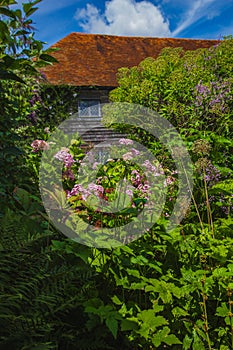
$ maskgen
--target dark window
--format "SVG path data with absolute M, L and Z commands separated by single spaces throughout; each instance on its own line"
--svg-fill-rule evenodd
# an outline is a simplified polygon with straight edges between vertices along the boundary
M 82 117 L 82 116 L 85 117 L 91 116 L 96 117 L 101 117 L 101 112 L 100 101 L 98 100 L 86 99 L 84 99 L 79 101 L 79 116 Z

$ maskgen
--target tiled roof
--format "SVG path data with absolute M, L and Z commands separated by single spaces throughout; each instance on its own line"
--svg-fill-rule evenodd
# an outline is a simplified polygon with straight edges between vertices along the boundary
M 185 50 L 194 50 L 198 48 L 204 48 L 212 46 L 218 41 L 210 40 L 182 39 L 166 38 L 136 37 L 129 37 L 76 33 L 72 33 L 67 36 L 52 46 L 60 49 L 57 51 L 53 52 L 53 56 L 60 62 L 52 66 L 48 66 L 43 69 L 49 82 L 56 85 L 65 84 L 80 86 L 98 86 L 113 87 L 117 86 L 116 73 L 120 67 L 130 67 L 138 65 L 144 59 L 148 57 L 157 57 L 161 50 L 166 47 L 181 47 Z

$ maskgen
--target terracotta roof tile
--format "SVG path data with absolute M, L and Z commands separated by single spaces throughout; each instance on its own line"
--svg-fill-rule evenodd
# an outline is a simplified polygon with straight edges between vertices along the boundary
M 113 87 L 117 86 L 116 73 L 120 67 L 130 67 L 138 65 L 141 61 L 147 57 L 157 57 L 161 50 L 166 47 L 181 47 L 185 50 L 194 50 L 198 48 L 207 48 L 219 42 L 215 40 L 182 39 L 166 38 L 134 37 L 102 35 L 77 33 L 72 33 L 67 36 L 52 46 L 60 49 L 52 54 L 60 63 L 49 66 L 43 69 L 49 82 L 56 85 L 63 84 L 82 86 L 98 86 Z

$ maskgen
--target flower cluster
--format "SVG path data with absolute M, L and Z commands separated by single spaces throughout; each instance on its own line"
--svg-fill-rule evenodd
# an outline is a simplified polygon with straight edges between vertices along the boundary
M 198 154 L 205 155 L 209 155 L 211 149 L 211 145 L 210 144 L 207 140 L 201 139 L 197 140 L 196 140 L 193 145 L 192 148 L 193 153 Z
M 132 145 L 133 143 L 134 142 L 130 139 L 123 138 L 119 140 L 119 143 L 123 145 Z
M 212 163 L 208 158 L 204 157 L 203 158 L 199 158 L 197 162 L 195 164 L 196 168 L 199 173 L 204 174 L 204 178 L 207 183 L 211 186 L 215 184 L 220 181 L 221 177 L 221 173 L 220 172 Z
M 158 176 L 164 175 L 164 172 L 161 164 L 157 167 L 152 164 L 151 163 L 149 160 L 145 160 L 147 161 L 144 161 L 143 165 L 146 167 L 147 171 L 148 171 L 153 174 L 153 176 L 157 177 Z
M 94 184 L 95 183 L 90 183 L 89 185 L 88 183 L 88 187 L 86 190 L 82 185 L 78 184 L 75 184 L 71 191 L 67 191 L 67 198 L 69 198 L 73 196 L 79 196 L 80 198 L 81 199 L 86 201 L 89 196 L 94 194 L 95 196 L 99 198 L 103 198 L 104 189 L 103 186 Z
M 126 160 L 130 160 L 139 155 L 140 155 L 140 151 L 137 150 L 133 148 L 128 152 L 126 153 L 122 156 L 123 160 L 128 161 Z
M 213 111 L 217 109 L 216 108 L 220 110 L 221 112 L 225 112 L 227 107 L 227 102 L 232 98 L 230 94 L 230 82 L 228 81 L 212 81 L 209 86 L 203 85 L 202 80 L 196 85 L 194 94 L 196 98 L 195 101 L 195 105 L 198 107 L 207 108 Z
M 218 170 L 210 161 L 205 170 L 205 180 L 211 185 L 213 185 L 220 181 L 221 177 L 221 174 L 219 170 Z
M 33 106 L 38 102 L 41 103 L 42 101 L 41 97 L 40 96 L 36 90 L 34 90 L 34 94 L 30 100 L 29 101 L 30 105 Z
M 27 115 L 27 118 L 34 124 L 36 124 L 37 120 L 37 116 L 36 111 L 33 111 Z
M 74 160 L 71 154 L 67 152 L 70 150 L 66 148 L 62 148 L 61 150 L 54 155 L 54 159 L 55 158 L 65 163 L 64 164 L 64 165 L 69 168 L 70 167 L 73 165 L 74 161 Z
M 37 152 L 43 150 L 41 151 L 46 150 L 49 148 L 49 144 L 45 141 L 43 140 L 39 140 L 38 139 L 34 140 L 31 144 L 32 149 L 33 147 L 33 152 Z

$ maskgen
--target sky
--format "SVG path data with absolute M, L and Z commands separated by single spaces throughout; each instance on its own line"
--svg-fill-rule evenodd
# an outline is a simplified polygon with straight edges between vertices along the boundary
M 43 0 L 38 5 L 38 10 L 30 17 L 32 18 L 36 29 L 36 38 L 47 43 L 47 47 L 52 45 L 72 32 L 77 32 L 103 34 L 115 35 L 161 37 L 208 39 L 220 39 L 224 36 L 233 34 L 233 0 L 110 0 L 106 1 L 102 0 Z M 26 0 L 18 0 L 19 5 L 23 2 L 29 2 Z

